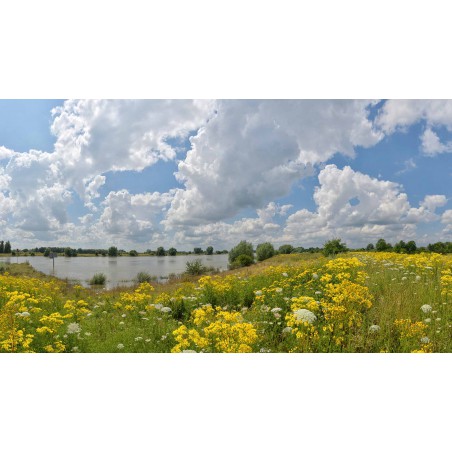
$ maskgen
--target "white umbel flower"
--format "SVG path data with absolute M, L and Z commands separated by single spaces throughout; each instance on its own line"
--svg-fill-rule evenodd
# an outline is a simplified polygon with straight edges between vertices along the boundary
M 374 324 L 369 327 L 369 332 L 372 333 L 376 333 L 380 331 L 380 326 Z
M 295 318 L 299 321 L 307 322 L 307 323 L 311 324 L 317 320 L 317 318 L 315 314 L 309 310 L 305 309 L 300 309 L 296 311 L 294 311 Z
M 67 333 L 70 334 L 74 334 L 79 333 L 81 332 L 81 328 L 79 324 L 74 322 L 72 323 L 70 323 L 67 328 Z
M 421 343 L 422 343 L 426 344 L 430 342 L 430 339 L 427 337 L 422 337 L 421 339 Z
M 169 313 L 173 310 L 169 307 L 163 307 L 162 309 L 161 307 L 161 312 L 165 313 Z
M 420 309 L 425 313 L 428 313 L 432 311 L 432 307 L 430 305 L 426 304 L 425 304 L 423 305 L 422 305 Z

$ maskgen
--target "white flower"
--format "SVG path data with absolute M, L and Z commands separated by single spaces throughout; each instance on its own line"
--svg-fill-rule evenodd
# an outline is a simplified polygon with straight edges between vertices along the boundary
M 427 337 L 422 337 L 421 340 L 422 343 L 426 344 L 430 342 L 430 339 Z
M 420 281 L 421 280 L 421 276 L 417 275 L 415 278 L 416 281 Z
M 405 276 L 401 278 L 402 281 L 407 280 L 407 277 Z
M 431 321 L 431 319 L 429 318 L 427 318 L 423 321 L 426 323 L 430 323 Z
M 182 353 L 198 353 L 194 350 L 188 349 L 184 350 L 183 349 Z
M 147 320 L 145 321 L 149 320 L 147 317 L 143 317 L 140 319 L 145 320 Z
M 72 348 L 72 352 L 78 352 L 79 350 L 80 349 L 76 346 Z
M 425 304 L 423 305 L 422 305 L 420 309 L 425 313 L 428 313 L 432 311 L 432 307 L 430 305 L 426 304 Z
M 312 278 L 316 280 L 320 277 L 318 275 L 317 273 L 313 273 Z
M 283 335 L 284 334 L 287 334 L 291 332 L 292 330 L 292 328 L 288 326 L 286 327 L 282 330 Z
M 126 314 L 122 314 L 122 316 L 120 317 L 125 318 L 126 316 Z
M 161 310 L 161 312 L 165 313 L 169 313 L 173 311 L 172 310 L 170 307 L 163 307 Z
M 314 313 L 309 310 L 305 309 L 300 309 L 296 311 L 295 310 L 294 314 L 297 320 L 300 321 L 306 322 L 311 324 L 317 320 L 317 318 Z
M 281 316 L 282 315 L 277 312 L 275 312 L 273 313 L 275 318 L 280 318 Z
M 144 339 L 141 337 L 137 337 L 136 336 L 135 341 L 140 341 Z
M 122 321 L 118 323 L 120 324 L 118 325 L 124 325 L 124 322 Z
M 143 316 L 144 315 L 146 315 L 146 311 L 139 311 L 139 314 Z
M 85 336 L 91 336 L 91 332 L 85 332 Z
M 277 293 L 282 293 L 283 289 L 281 288 L 276 288 L 275 291 Z
M 315 291 L 316 296 L 317 295 L 321 295 L 323 293 L 320 291 Z
M 288 277 L 288 275 L 285 271 L 284 273 L 283 271 L 282 276 L 287 277 Z
M 117 346 L 118 349 L 123 349 L 124 347 L 125 346 L 121 343 L 120 342 Z
M 31 314 L 27 311 L 25 311 L 21 313 L 21 316 L 24 317 L 29 317 L 30 315 Z
M 369 327 L 369 332 L 371 333 L 375 333 L 379 331 L 380 331 L 380 326 L 374 324 Z
M 262 295 L 262 291 L 261 290 L 257 290 L 256 292 L 255 290 L 255 295 L 257 296 L 261 296 Z
M 271 351 L 270 349 L 262 348 L 261 348 L 259 352 L 262 353 L 270 353 Z
M 441 321 L 441 318 L 437 318 L 434 320 L 438 321 Z
M 74 322 L 75 323 L 70 323 L 67 328 L 67 333 L 70 334 L 80 333 L 81 332 L 81 328 L 79 324 Z
M 163 306 L 161 303 L 156 304 L 154 305 L 155 309 L 160 310 L 164 307 Z
M 276 313 L 282 311 L 282 308 L 278 307 L 276 307 L 272 309 L 271 310 L 272 313 Z

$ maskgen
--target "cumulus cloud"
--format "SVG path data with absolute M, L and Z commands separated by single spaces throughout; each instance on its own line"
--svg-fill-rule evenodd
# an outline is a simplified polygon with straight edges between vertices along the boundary
M 452 132 L 452 100 L 387 100 L 379 112 L 375 123 L 386 134 L 390 134 L 398 130 L 405 130 L 410 126 L 421 121 L 425 121 L 427 125 L 421 137 L 421 150 L 425 155 L 430 156 L 446 152 L 452 152 L 452 142 L 442 143 L 438 135 L 433 129 L 441 127 L 445 127 L 450 132 Z
M 314 199 L 318 209 L 314 212 L 303 209 L 289 216 L 284 231 L 284 236 L 288 242 L 302 242 L 308 245 L 318 245 L 321 239 L 325 240 L 335 236 L 340 236 L 355 245 L 362 244 L 366 241 L 384 237 L 388 239 L 407 238 L 414 235 L 418 223 L 431 221 L 439 217 L 433 213 L 436 208 L 445 205 L 447 199 L 442 195 L 427 195 L 417 208 L 411 206 L 406 195 L 399 184 L 389 181 L 379 180 L 353 170 L 347 166 L 341 170 L 334 165 L 328 165 L 319 173 L 319 185 L 314 192 Z
M 168 225 L 194 225 L 209 221 L 219 221 L 235 216 L 242 208 L 261 208 L 271 200 L 286 195 L 294 183 L 305 176 L 313 174 L 313 165 L 327 160 L 337 152 L 350 156 L 354 156 L 356 146 L 372 146 L 384 136 L 374 129 L 368 117 L 368 101 L 257 101 L 223 101 L 218 103 L 217 115 L 206 124 L 191 141 L 192 147 L 185 160 L 179 162 L 177 177 L 186 187 L 177 191 L 168 215 Z

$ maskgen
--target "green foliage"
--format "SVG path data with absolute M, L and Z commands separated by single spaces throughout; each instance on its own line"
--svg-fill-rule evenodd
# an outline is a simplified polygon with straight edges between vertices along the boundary
M 104 285 L 106 281 L 106 275 L 102 273 L 97 273 L 91 278 L 90 283 L 92 285 Z
M 251 263 L 255 262 L 254 261 L 254 255 L 253 248 L 252 244 L 246 241 L 241 241 L 240 243 L 230 250 L 228 259 L 231 264 L 235 262 L 237 258 L 241 255 L 246 255 L 250 257 L 251 259 Z
M 375 247 L 376 251 L 383 252 L 392 249 L 392 245 L 391 244 L 386 242 L 383 238 L 380 238 L 377 242 Z
M 165 256 L 166 254 L 165 249 L 162 247 L 158 247 L 156 251 L 156 256 Z
M 108 256 L 113 257 L 119 256 L 118 255 L 118 248 L 114 246 L 111 246 L 108 250 Z
M 47 257 L 49 256 L 51 252 L 50 248 L 46 248 L 43 254 L 45 256 L 43 257 Z
M 175 256 L 177 255 L 177 251 L 174 247 L 170 247 L 172 248 L 169 248 L 168 253 L 169 256 Z
M 190 275 L 201 275 L 207 272 L 208 269 L 202 263 L 200 259 L 195 259 L 197 260 L 186 262 L 186 273 Z
M 145 282 L 149 283 L 154 280 L 156 280 L 156 277 L 155 277 L 150 274 L 146 272 L 140 272 L 137 274 L 136 281 L 140 284 Z
M 66 249 L 65 247 L 64 253 L 65 257 L 75 257 L 77 256 L 77 252 L 76 250 L 69 247 L 67 247 Z
M 346 252 L 347 248 L 346 244 L 342 242 L 340 238 L 335 238 L 328 241 L 324 244 L 323 252 L 324 256 L 333 256 L 339 253 Z
M 231 269 L 239 268 L 249 266 L 253 264 L 255 259 L 251 258 L 248 254 L 241 254 L 234 260 L 230 266 Z
M 11 253 L 11 245 L 9 241 L 6 241 L 5 245 L 4 246 L 4 253 Z
M 285 244 L 285 245 L 280 246 L 278 251 L 279 251 L 280 254 L 290 254 L 294 251 L 294 247 L 293 246 L 289 244 Z
M 373 244 L 371 243 L 369 243 L 366 248 L 367 251 L 373 251 L 375 248 Z
M 267 242 L 257 245 L 256 250 L 256 255 L 257 259 L 259 262 L 272 257 L 273 255 L 274 257 L 275 251 L 273 246 L 270 242 Z
M 138 252 L 135 250 L 130 250 L 129 252 L 129 256 L 135 257 L 138 256 Z
M 196 247 L 194 249 L 194 254 L 202 254 L 203 252 L 202 248 Z
M 213 248 L 212 246 L 208 246 L 206 249 L 206 254 L 208 255 L 212 255 L 213 253 Z
M 0 254 L 3 253 L 4 253 L 4 241 L 2 241 L 4 240 L 0 241 Z

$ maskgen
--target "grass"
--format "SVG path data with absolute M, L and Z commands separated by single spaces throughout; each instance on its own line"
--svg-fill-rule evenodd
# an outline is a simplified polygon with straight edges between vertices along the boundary
M 0 350 L 19 352 L 29 351 L 100 352 L 164 352 L 190 350 L 200 351 L 297 352 L 452 352 L 452 284 L 447 273 L 452 269 L 452 256 L 424 255 L 407 256 L 390 253 L 348 253 L 332 260 L 315 254 L 279 255 L 252 266 L 215 275 L 187 275 L 171 278 L 164 284 L 158 284 L 143 274 L 135 287 L 98 291 L 71 284 L 37 272 L 28 264 L 9 264 L 0 275 Z M 313 324 L 297 319 L 306 309 L 316 316 Z M 431 306 L 430 312 L 422 312 L 423 305 Z M 97 282 L 105 279 L 95 277 Z
M 93 275 L 93 276 L 89 281 L 91 285 L 104 285 L 106 281 L 106 275 L 102 273 L 97 273 Z

